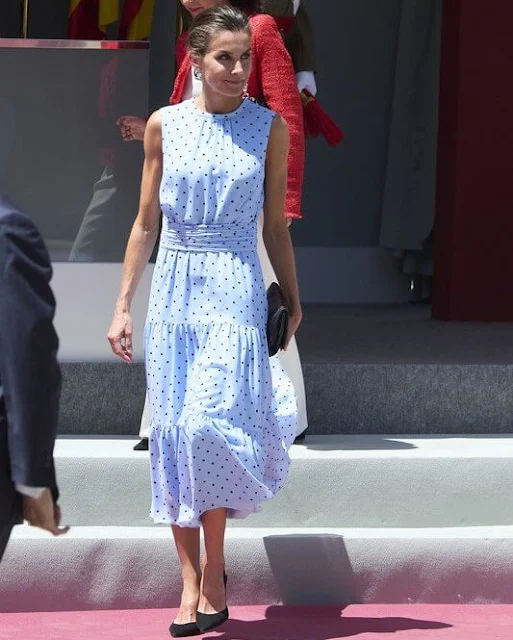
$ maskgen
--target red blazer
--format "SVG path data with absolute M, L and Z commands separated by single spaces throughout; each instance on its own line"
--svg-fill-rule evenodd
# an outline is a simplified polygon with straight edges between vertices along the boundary
M 282 116 L 288 125 L 290 140 L 290 147 L 288 159 L 288 180 L 285 213 L 286 217 L 301 218 L 301 205 L 305 155 L 305 145 L 303 115 L 303 108 L 297 85 L 292 61 L 286 49 L 275 21 L 271 16 L 264 14 L 257 14 L 250 17 L 252 36 L 253 68 L 248 84 L 248 94 L 252 97 L 264 101 L 269 108 Z M 183 33 L 177 41 L 176 52 L 178 71 L 169 103 L 173 105 L 181 102 L 191 69 L 191 65 L 186 48 L 187 33 Z

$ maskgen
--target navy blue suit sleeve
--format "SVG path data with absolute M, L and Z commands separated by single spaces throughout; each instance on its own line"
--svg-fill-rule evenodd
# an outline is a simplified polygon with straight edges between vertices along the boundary
M 58 340 L 53 324 L 55 301 L 49 284 L 52 273 L 49 257 L 40 234 L 31 219 L 15 211 L 0 217 L 0 382 L 2 386 L 8 426 L 8 441 L 12 481 L 29 486 L 43 486 L 51 488 L 57 498 L 53 453 L 57 428 L 61 377 L 57 358 Z

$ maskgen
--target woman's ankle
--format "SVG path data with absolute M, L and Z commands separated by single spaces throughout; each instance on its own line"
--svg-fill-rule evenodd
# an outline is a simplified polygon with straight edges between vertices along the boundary
M 225 569 L 225 562 L 224 557 L 220 559 L 210 560 L 211 559 L 206 559 L 203 564 L 203 574 L 206 571 L 211 574 L 224 573 Z
M 184 586 L 190 586 L 194 585 L 199 586 L 201 578 L 201 570 L 199 569 L 187 568 L 189 569 L 182 569 L 182 578 Z

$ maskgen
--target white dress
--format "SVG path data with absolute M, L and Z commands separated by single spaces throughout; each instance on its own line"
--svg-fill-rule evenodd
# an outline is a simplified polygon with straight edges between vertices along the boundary
M 269 358 L 266 337 L 267 302 L 266 291 L 257 252 L 257 221 L 264 199 L 265 158 L 273 113 L 245 99 L 237 110 L 227 114 L 211 114 L 198 109 L 191 99 L 178 105 L 162 109 L 163 171 L 160 193 L 163 222 L 159 251 L 154 271 L 145 332 L 147 384 L 150 408 L 150 454 L 152 489 L 152 516 L 155 522 L 190 527 L 199 527 L 202 512 L 220 507 L 228 508 L 228 517 L 241 518 L 259 510 L 261 503 L 274 497 L 287 478 L 290 461 L 287 452 L 296 435 L 297 406 L 293 387 L 277 357 Z

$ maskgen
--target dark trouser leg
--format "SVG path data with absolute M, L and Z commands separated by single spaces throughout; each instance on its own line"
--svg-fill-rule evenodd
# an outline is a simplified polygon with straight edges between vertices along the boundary
M 99 180 L 94 184 L 92 197 L 85 214 L 69 256 L 70 262 L 123 262 L 127 243 L 137 213 L 139 200 L 139 172 L 134 168 L 121 166 L 114 169 L 109 167 L 105 168 Z M 154 252 L 152 260 L 156 257 Z
M 8 543 L 11 532 L 14 525 L 14 522 L 11 520 L 8 524 L 0 523 L 0 561 L 1 561 Z
M 93 186 L 93 195 L 86 211 L 79 230 L 69 256 L 70 262 L 86 262 L 122 260 L 122 255 L 111 256 L 116 253 L 114 245 L 118 239 L 117 234 L 112 232 L 111 220 L 115 214 L 117 192 L 114 172 L 106 166 L 100 178 Z

